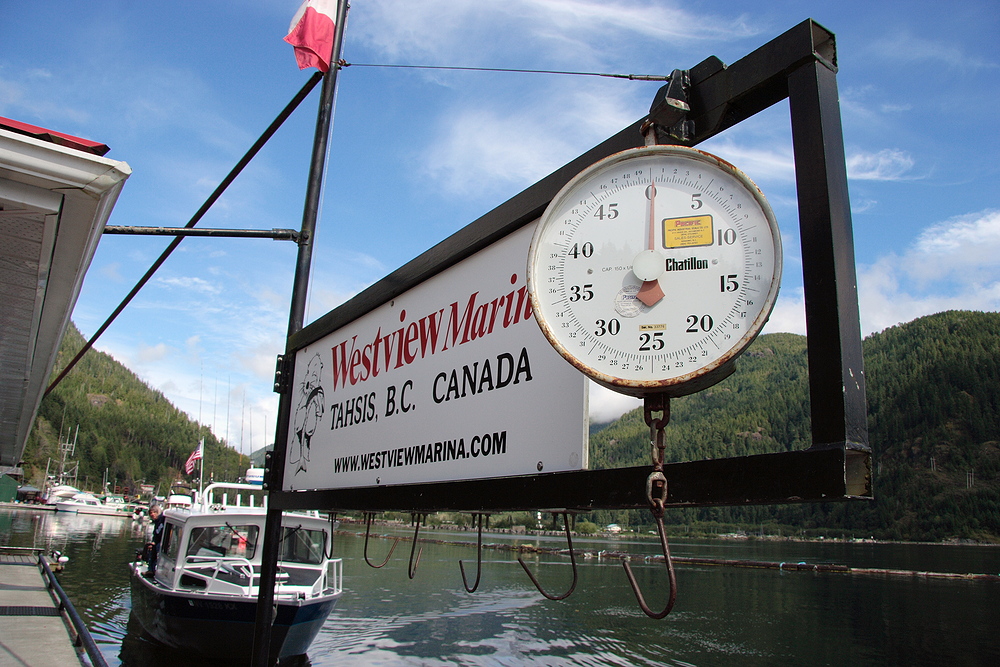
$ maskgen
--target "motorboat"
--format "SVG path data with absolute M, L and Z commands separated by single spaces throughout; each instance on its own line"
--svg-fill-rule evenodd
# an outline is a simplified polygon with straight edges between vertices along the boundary
M 154 572 L 149 574 L 146 561 L 138 560 L 130 565 L 132 613 L 148 635 L 166 646 L 227 664 L 247 664 L 251 657 L 256 614 L 266 509 L 261 486 L 247 484 L 215 483 L 196 495 L 189 508 L 172 507 L 164 510 L 164 530 Z M 283 512 L 270 644 L 272 659 L 304 655 L 342 594 L 342 559 L 330 557 L 335 524 L 318 513 Z
M 193 505 L 193 498 L 196 492 L 187 486 L 179 484 L 171 486 L 170 491 L 165 500 L 164 505 L 165 509 L 177 508 L 188 509 Z
M 78 488 L 68 485 L 57 485 L 48 488 L 44 496 L 44 500 L 45 504 L 54 505 L 61 501 L 68 500 L 77 494 L 81 492 Z
M 80 492 L 65 500 L 61 500 L 55 503 L 57 512 L 74 512 L 80 514 L 91 514 L 95 515 L 129 517 L 133 516 L 122 496 L 109 496 L 103 499 L 87 492 Z

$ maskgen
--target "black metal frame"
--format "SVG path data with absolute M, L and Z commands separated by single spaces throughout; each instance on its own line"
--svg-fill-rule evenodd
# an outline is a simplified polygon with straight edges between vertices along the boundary
M 871 496 L 871 451 L 868 445 L 864 376 L 847 177 L 836 82 L 836 51 L 833 33 L 808 19 L 728 67 L 713 56 L 689 70 L 689 114 L 694 128 L 687 145 L 696 145 L 784 99 L 789 100 L 795 161 L 805 292 L 813 446 L 806 450 L 737 458 L 684 462 L 664 466 L 669 490 L 666 506 L 732 505 L 828 501 Z M 612 509 L 648 507 L 644 489 L 649 467 L 557 473 L 468 481 L 290 492 L 282 490 L 282 466 L 288 432 L 279 431 L 265 480 L 270 492 L 269 507 L 273 510 L 313 508 L 376 511 L 382 510 L 491 512 L 524 509 Z M 644 144 L 640 120 L 520 193 L 302 330 L 290 333 L 287 348 L 290 353 L 316 341 L 539 217 L 556 192 L 583 168 L 610 154 Z

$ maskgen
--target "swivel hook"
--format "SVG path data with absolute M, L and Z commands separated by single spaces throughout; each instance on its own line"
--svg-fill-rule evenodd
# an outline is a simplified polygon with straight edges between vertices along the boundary
M 664 456 L 665 450 L 664 431 L 670 417 L 669 406 L 669 398 L 661 394 L 653 394 L 644 396 L 644 418 L 650 429 L 650 439 L 652 447 L 653 470 L 647 478 L 646 487 L 646 497 L 655 521 L 668 574 L 669 592 L 666 608 L 659 612 L 652 610 L 646 603 L 626 557 L 621 560 L 632 589 L 643 612 L 652 619 L 662 619 L 670 613 L 676 600 L 676 578 L 663 523 L 663 517 L 668 496 L 667 479 L 664 473 Z
M 482 566 L 482 535 L 484 514 L 475 514 L 474 516 L 478 518 L 477 541 L 477 572 L 474 584 L 470 587 L 467 580 L 463 562 L 459 559 L 459 563 L 464 585 L 467 592 L 472 593 L 476 591 L 480 582 Z
M 662 619 L 670 613 L 676 601 L 676 577 L 664 530 L 662 515 L 654 516 L 668 574 L 669 588 L 669 595 L 666 607 L 660 612 L 652 610 L 645 601 L 630 567 L 627 557 L 622 559 L 622 563 L 626 572 L 627 577 L 641 609 L 649 617 L 655 619 Z
M 556 601 L 565 599 L 571 595 L 575 589 L 578 579 L 578 574 L 569 526 L 568 512 L 562 512 L 569 549 L 573 575 L 572 583 L 569 589 L 562 595 L 552 595 L 543 590 L 540 584 L 521 557 L 518 557 L 518 561 L 538 591 L 547 599 Z
M 376 565 L 369 559 L 368 552 L 368 546 L 371 524 L 374 517 L 374 513 L 365 513 L 366 523 L 366 529 L 364 547 L 364 559 L 369 566 L 376 569 L 384 567 L 388 562 L 399 541 L 399 537 L 395 538 L 389 552 L 385 558 L 381 563 Z

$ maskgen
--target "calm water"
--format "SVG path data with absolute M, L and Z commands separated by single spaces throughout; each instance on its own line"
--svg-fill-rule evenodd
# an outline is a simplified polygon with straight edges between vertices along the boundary
M 648 619 L 639 611 L 618 560 L 581 560 L 576 593 L 562 602 L 547 601 L 536 592 L 510 552 L 486 549 L 481 587 L 474 595 L 464 591 L 457 561 L 463 558 L 470 581 L 475 575 L 475 534 L 422 531 L 421 538 L 472 541 L 471 547 L 426 543 L 414 580 L 407 579 L 409 543 L 401 541 L 387 568 L 371 570 L 362 559 L 363 534 L 341 536 L 337 549 L 344 558 L 345 594 L 313 645 L 306 663 L 314 666 L 523 665 L 684 665 L 1000 665 L 1000 583 L 933 580 L 691 566 L 678 566 L 678 601 L 672 614 L 662 622 Z M 190 656 L 177 656 L 150 643 L 129 623 L 130 605 L 126 564 L 144 539 L 144 530 L 123 519 L 0 509 L 0 544 L 57 548 L 72 559 L 60 579 L 112 665 L 191 665 Z M 674 555 L 686 556 L 819 563 L 929 571 L 1000 573 L 1000 548 L 967 546 L 673 541 Z M 571 571 L 567 558 L 536 556 L 527 559 L 549 591 L 560 594 L 570 585 Z M 665 603 L 663 564 L 634 565 L 651 607 Z M 605 549 L 653 554 L 657 545 L 644 540 L 577 540 L 573 546 L 595 552 Z M 390 542 L 377 539 L 371 542 L 371 558 L 382 560 Z M 542 537 L 523 541 L 555 546 L 561 539 Z M 510 536 L 488 535 L 485 543 L 510 542 Z

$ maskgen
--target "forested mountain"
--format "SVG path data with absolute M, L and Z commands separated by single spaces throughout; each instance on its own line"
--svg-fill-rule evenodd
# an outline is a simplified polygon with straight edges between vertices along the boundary
M 194 476 L 183 474 L 184 464 L 201 439 L 205 438 L 205 481 L 235 481 L 245 473 L 250 460 L 223 444 L 205 427 L 201 427 L 176 408 L 159 392 L 151 388 L 109 355 L 91 349 L 60 384 L 43 400 L 25 451 L 26 478 L 41 486 L 48 465 L 49 474 L 57 473 L 61 456 L 58 442 L 72 442 L 79 426 L 78 445 L 70 460 L 79 464 L 76 486 L 99 490 L 106 474 L 111 485 L 132 491 L 140 481 L 159 487 L 162 495 L 175 480 L 191 481 Z M 72 359 L 86 342 L 79 331 L 71 324 L 59 350 L 54 376 Z
M 665 518 L 674 530 L 730 530 L 739 527 L 786 532 L 916 540 L 970 539 L 1000 542 L 1000 313 L 952 311 L 926 317 L 875 334 L 864 341 L 875 501 L 769 506 L 670 509 Z M 43 403 L 25 457 L 31 479 L 40 483 L 48 461 L 57 462 L 59 433 L 66 440 L 79 423 L 79 479 L 97 487 L 106 471 L 118 485 L 143 481 L 164 487 L 175 479 L 191 479 L 182 473 L 184 463 L 202 435 L 206 440 L 206 477 L 235 481 L 249 466 L 249 460 L 217 440 L 108 355 L 91 351 Z M 805 337 L 791 334 L 762 335 L 738 363 L 737 371 L 723 382 L 703 392 L 672 401 L 666 454 L 669 461 L 730 457 L 807 448 L 811 444 Z M 648 430 L 638 409 L 591 434 L 591 468 L 649 465 Z M 645 528 L 652 524 L 648 511 L 597 512 L 591 517 L 597 524 L 616 523 Z M 85 342 L 73 327 L 63 342 L 56 368 L 60 370 Z
M 701 522 L 799 530 L 821 533 L 917 540 L 972 539 L 1000 542 L 1000 313 L 950 311 L 927 317 L 877 333 L 864 341 L 871 446 L 874 450 L 873 477 L 875 500 L 839 503 L 671 510 L 666 521 L 683 526 Z M 738 456 L 803 448 L 810 445 L 806 337 L 788 334 L 761 335 L 741 361 L 735 374 L 709 390 L 672 401 L 666 453 L 670 461 Z M 591 436 L 591 466 L 596 468 L 648 465 L 648 430 L 638 409 Z M 598 522 L 613 519 L 635 524 L 648 523 L 648 511 L 623 514 L 599 513 Z

